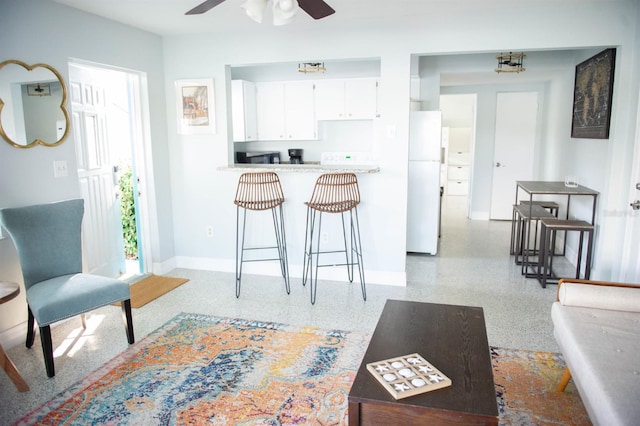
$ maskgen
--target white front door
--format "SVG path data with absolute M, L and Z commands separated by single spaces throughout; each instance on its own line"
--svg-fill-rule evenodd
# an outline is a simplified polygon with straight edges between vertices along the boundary
M 76 147 L 78 166 L 78 176 L 82 195 L 85 201 L 85 212 L 83 222 L 84 272 L 113 277 L 117 277 L 126 271 L 120 211 L 120 204 L 117 198 L 117 175 L 110 157 L 108 142 L 106 100 L 106 92 L 96 71 L 76 64 L 70 64 L 70 95 L 72 111 L 72 125 Z
M 640 177 L 640 108 L 638 109 L 637 119 L 634 156 L 633 164 L 632 177 L 629 194 L 629 203 L 625 235 L 624 247 L 621 265 L 621 272 L 620 277 L 615 279 L 620 281 L 632 283 L 640 283 Z
M 510 220 L 512 215 L 512 208 L 515 197 L 516 181 L 521 180 L 532 180 L 533 175 L 534 151 L 536 136 L 538 108 L 538 92 L 513 92 L 511 93 L 498 93 L 497 100 L 493 175 L 492 186 L 490 219 L 499 220 Z

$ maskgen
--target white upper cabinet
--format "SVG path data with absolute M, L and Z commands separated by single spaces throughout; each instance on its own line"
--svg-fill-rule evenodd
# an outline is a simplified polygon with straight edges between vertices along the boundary
M 256 84 L 257 127 L 259 140 L 311 140 L 316 139 L 316 129 L 314 107 L 314 97 L 313 82 L 261 82 Z
M 284 104 L 284 84 L 281 82 L 264 82 L 256 83 L 257 128 L 259 140 L 284 140 L 285 131 Z
M 316 124 L 314 102 L 314 87 L 312 82 L 303 81 L 297 82 L 285 82 L 285 131 L 286 139 L 291 140 L 312 140 L 316 139 Z
M 343 120 L 372 119 L 376 117 L 377 111 L 377 80 L 374 78 L 357 78 L 355 79 L 345 79 L 319 80 L 315 82 L 316 91 L 315 96 L 315 100 L 316 116 L 317 120 Z
M 232 80 L 232 111 L 233 133 L 233 142 L 253 141 L 257 140 L 256 90 L 254 83 L 243 80 Z

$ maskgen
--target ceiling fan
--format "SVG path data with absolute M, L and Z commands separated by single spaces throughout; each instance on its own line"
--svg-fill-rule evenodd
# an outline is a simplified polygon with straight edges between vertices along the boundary
M 334 9 L 322 0 L 297 0 L 299 7 L 312 17 L 314 19 L 322 19 L 336 12 Z M 201 14 L 206 12 L 225 1 L 226 0 L 207 0 L 185 13 L 187 15 Z

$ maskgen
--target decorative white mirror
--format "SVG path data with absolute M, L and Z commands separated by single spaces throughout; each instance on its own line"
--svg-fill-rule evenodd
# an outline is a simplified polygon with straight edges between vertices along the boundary
M 58 71 L 49 65 L 41 63 L 30 65 L 18 60 L 8 60 L 0 63 L 0 136 L 11 145 L 18 148 L 29 148 L 39 144 L 50 147 L 59 145 L 64 141 L 70 130 L 70 120 L 66 105 L 67 91 L 62 77 Z

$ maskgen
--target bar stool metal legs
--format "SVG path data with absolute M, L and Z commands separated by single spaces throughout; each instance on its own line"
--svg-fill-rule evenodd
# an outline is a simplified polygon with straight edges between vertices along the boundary
M 587 238 L 586 256 L 584 270 L 584 279 L 589 279 L 592 260 L 593 240 L 594 226 L 586 221 L 574 220 L 541 219 L 541 244 L 537 275 L 540 284 L 544 289 L 551 279 L 556 281 L 561 278 L 555 275 L 553 269 L 553 259 L 555 254 L 556 238 L 557 231 L 563 231 L 567 232 L 574 231 L 579 232 L 579 242 L 577 256 L 577 262 L 575 272 L 575 278 L 579 280 L 582 269 L 583 242 L 586 232 Z
M 322 174 L 316 182 L 310 201 L 306 202 L 307 208 L 305 243 L 305 253 L 303 261 L 303 285 L 310 281 L 311 304 L 315 304 L 317 289 L 318 268 L 328 266 L 347 266 L 349 283 L 354 281 L 354 265 L 357 265 L 363 299 L 366 300 L 366 289 L 357 206 L 360 202 L 360 196 L 356 175 L 351 173 Z M 344 249 L 322 251 L 320 245 L 323 213 L 340 213 L 341 218 Z M 345 263 L 336 263 L 320 264 L 320 254 L 340 253 L 345 253 Z M 347 240 L 347 225 L 345 219 L 345 213 L 348 213 L 349 242 Z
M 290 286 L 284 220 L 282 205 L 284 201 L 284 195 L 277 174 L 272 172 L 261 172 L 259 173 L 245 173 L 240 176 L 234 203 L 237 207 L 236 228 L 236 297 L 239 297 L 241 288 L 242 266 L 244 262 L 271 261 L 278 260 L 280 265 L 281 273 L 284 279 L 287 294 L 290 294 Z M 254 247 L 245 247 L 245 240 L 247 210 L 271 210 L 275 236 L 276 246 Z M 259 258 L 245 259 L 245 251 L 277 250 L 278 258 Z M 242 217 L 242 230 L 240 230 L 241 210 L 243 210 Z

